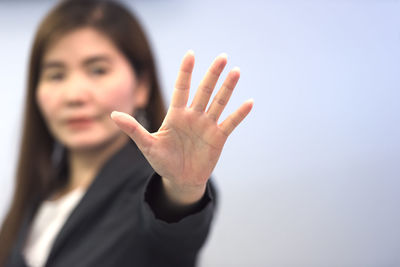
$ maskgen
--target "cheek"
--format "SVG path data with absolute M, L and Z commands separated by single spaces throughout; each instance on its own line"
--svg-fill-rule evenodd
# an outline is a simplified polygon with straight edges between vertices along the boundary
M 53 94 L 48 90 L 44 88 L 38 88 L 36 94 L 36 100 L 40 110 L 42 114 L 46 119 L 46 120 L 51 118 L 53 114 L 54 115 L 55 115 L 57 108 L 57 96 Z
M 101 97 L 104 106 L 106 107 L 107 111 L 111 112 L 115 110 L 120 111 L 131 114 L 133 114 L 135 105 L 134 96 L 134 80 L 130 78 L 125 78 L 125 79 L 121 77 L 120 79 L 115 79 L 114 82 L 111 82 Z

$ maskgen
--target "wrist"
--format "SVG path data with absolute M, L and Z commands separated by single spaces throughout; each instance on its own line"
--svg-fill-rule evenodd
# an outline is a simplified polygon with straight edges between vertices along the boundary
M 198 185 L 183 185 L 177 184 L 166 178 L 162 177 L 162 184 L 166 197 L 173 203 L 180 206 L 187 206 L 192 205 L 200 201 L 204 195 L 206 189 L 207 183 L 202 184 Z

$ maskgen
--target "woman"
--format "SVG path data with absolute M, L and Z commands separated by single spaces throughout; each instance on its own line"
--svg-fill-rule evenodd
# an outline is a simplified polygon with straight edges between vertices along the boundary
M 215 194 L 209 179 L 228 136 L 252 109 L 252 101 L 247 101 L 219 125 L 218 120 L 239 78 L 239 69 L 233 69 L 208 107 L 210 96 L 227 61 L 224 55 L 217 57 L 210 67 L 199 87 L 191 104 L 187 106 L 191 75 L 194 64 L 194 53 L 190 51 L 184 56 L 178 75 L 170 107 L 165 115 L 153 60 L 147 40 L 139 24 L 125 8 L 113 1 L 87 0 L 71 0 L 62 2 L 49 13 L 38 29 L 31 54 L 23 136 L 13 201 L 0 232 L 0 266 L 194 266 L 198 252 L 208 233 L 215 203 Z

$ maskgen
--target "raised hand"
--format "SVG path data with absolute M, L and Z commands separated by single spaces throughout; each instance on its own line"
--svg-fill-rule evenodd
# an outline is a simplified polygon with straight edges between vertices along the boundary
M 191 204 L 200 199 L 204 193 L 207 181 L 215 167 L 227 138 L 248 114 L 253 106 L 253 101 L 249 100 L 245 102 L 234 112 L 227 117 L 222 123 L 218 123 L 219 118 L 225 107 L 240 77 L 240 72 L 238 68 L 231 70 L 220 89 L 213 99 L 207 110 L 206 109 L 212 93 L 221 73 L 227 62 L 226 54 L 220 55 L 214 60 L 200 84 L 192 103 L 189 107 L 187 105 L 194 62 L 194 53 L 190 50 L 184 57 L 179 71 L 174 90 L 171 103 L 166 116 L 159 130 L 151 134 L 136 121 L 133 117 L 128 114 L 114 111 L 111 116 L 116 123 L 137 145 L 156 172 L 161 176 L 167 193 L 173 201 L 182 204 Z

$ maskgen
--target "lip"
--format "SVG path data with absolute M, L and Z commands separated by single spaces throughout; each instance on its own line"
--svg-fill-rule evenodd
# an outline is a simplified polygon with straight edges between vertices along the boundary
M 66 125 L 71 128 L 76 129 L 82 129 L 89 128 L 94 122 L 94 118 L 84 117 L 80 117 L 76 118 L 66 119 Z

